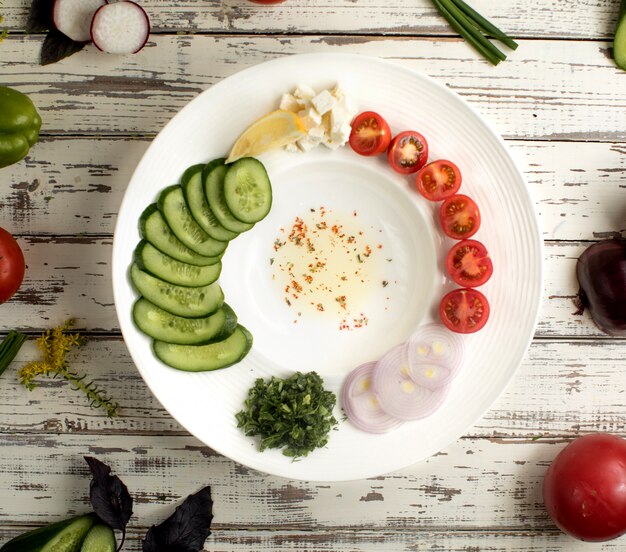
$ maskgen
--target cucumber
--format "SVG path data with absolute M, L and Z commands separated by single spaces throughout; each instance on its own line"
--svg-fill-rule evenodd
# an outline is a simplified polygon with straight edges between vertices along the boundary
M 109 526 L 102 523 L 98 523 L 91 528 L 87 534 L 80 549 L 80 552 L 115 552 L 117 545 L 113 530 Z
M 251 229 L 253 225 L 237 220 L 229 209 L 224 194 L 224 180 L 227 170 L 226 166 L 222 165 L 216 167 L 209 172 L 205 174 L 204 189 L 207 200 L 212 211 L 220 223 L 226 228 L 231 231 L 240 233 Z
M 613 49 L 613 54 L 616 65 L 622 69 L 626 70 L 626 0 L 621 1 L 618 22 L 614 36 Z
M 240 159 L 228 166 L 224 181 L 224 195 L 229 211 L 240 221 L 253 224 L 258 222 L 265 218 L 271 209 L 272 201 L 272 188 L 267 172 L 263 164 L 255 158 L 248 157 Z
M 171 230 L 182 243 L 200 255 L 209 256 L 217 256 L 223 253 L 228 243 L 213 239 L 202 229 L 194 219 L 187 205 L 181 186 L 177 184 L 166 188 L 159 195 L 157 204 Z
M 162 309 L 175 315 L 190 318 L 206 317 L 223 305 L 224 299 L 223 291 L 217 282 L 207 286 L 197 287 L 187 287 L 174 285 L 159 279 L 139 269 L 136 264 L 132 264 L 130 272 L 131 281 L 138 292 L 151 302 Z
M 200 168 L 190 175 L 186 182 L 181 182 L 186 201 L 190 211 L 193 217 L 200 227 L 211 237 L 217 240 L 224 241 L 228 241 L 237 237 L 238 233 L 228 230 L 221 225 L 211 210 L 208 203 L 204 191 L 203 180 L 203 174 L 207 173 L 217 166 L 223 164 L 223 159 L 218 159 L 209 163 L 205 166 L 194 166 Z
M 96 518 L 93 514 L 75 517 L 45 526 L 18 536 L 6 543 L 0 548 L 0 552 L 77 552 L 86 533 L 94 523 Z
M 152 343 L 155 355 L 163 362 L 169 366 L 180 370 L 193 372 L 217 370 L 237 363 L 244 358 L 252 347 L 252 336 L 243 326 L 238 325 L 234 332 L 226 340 L 206 345 L 179 345 L 156 340 Z
M 184 187 L 188 182 L 192 176 L 198 172 L 202 172 L 205 166 L 204 164 L 197 164 L 189 167 L 184 171 L 181 180 L 181 185 Z
M 199 287 L 206 286 L 216 281 L 219 277 L 222 268 L 221 261 L 214 265 L 202 266 L 198 266 L 192 265 L 178 261 L 164 254 L 146 241 L 142 240 L 135 250 L 134 259 L 139 268 L 162 280 L 176 285 L 192 287 Z
M 154 339 L 166 341 L 171 343 L 189 345 L 205 344 L 210 342 L 223 340 L 233 333 L 237 325 L 237 318 L 233 310 L 225 304 L 211 315 L 201 318 L 186 318 L 173 315 L 155 305 L 143 297 L 135 302 L 133 309 L 133 319 L 136 325 L 145 333 Z
M 187 247 L 174 235 L 158 208 L 156 204 L 152 204 L 145 209 L 140 218 L 140 232 L 142 237 L 162 252 L 179 261 L 198 266 L 205 266 L 215 264 L 220 260 L 221 256 L 208 257 L 200 255 Z

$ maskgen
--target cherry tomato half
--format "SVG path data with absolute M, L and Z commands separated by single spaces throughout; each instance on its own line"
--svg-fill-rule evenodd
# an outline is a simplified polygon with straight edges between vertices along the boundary
M 25 269 L 25 260 L 20 246 L 10 233 L 0 227 L 0 304 L 5 302 L 11 298 L 19 288 L 23 280 Z
M 561 530 L 578 539 L 594 542 L 605 541 L 616 538 L 626 533 L 626 440 L 603 432 L 579 437 L 563 448 L 550 465 L 543 482 L 543 496 L 546 509 L 555 523 Z
M 372 111 L 368 111 L 360 114 L 355 118 L 351 125 L 352 129 L 349 139 L 349 143 L 351 147 L 357 154 L 365 156 L 372 156 L 380 154 L 386 151 L 391 139 L 391 131 L 389 126 L 382 116 Z
M 461 172 L 455 164 L 447 160 L 437 160 L 426 165 L 420 169 L 416 176 L 416 187 L 423 197 L 431 201 L 441 201 L 457 193 L 461 185 L 462 179 Z
M 466 334 L 473 333 L 483 328 L 489 317 L 490 311 L 490 307 L 486 298 L 482 293 L 474 289 L 465 288 L 461 289 L 455 289 L 444 296 L 440 304 L 439 314 L 444 325 L 454 332 Z
M 428 144 L 425 138 L 417 132 L 413 131 L 404 131 L 395 136 L 391 142 L 388 149 L 388 161 L 391 167 L 396 171 L 402 174 L 408 174 L 415 173 L 426 164 L 428 157 Z
M 479 210 L 475 202 L 466 195 L 456 194 L 444 201 L 441 206 L 439 216 L 442 229 L 445 234 L 454 239 L 465 239 L 470 237 L 476 233 L 480 226 L 481 219 Z
M 458 242 L 451 248 L 447 255 L 446 262 L 446 269 L 452 280 L 459 285 L 465 287 L 475 287 L 480 286 L 487 282 L 493 273 L 493 266 L 492 261 L 486 248 L 481 242 L 469 239 Z

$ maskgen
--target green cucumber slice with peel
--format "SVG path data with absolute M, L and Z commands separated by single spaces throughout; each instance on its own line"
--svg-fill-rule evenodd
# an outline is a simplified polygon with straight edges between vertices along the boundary
M 85 536 L 96 520 L 95 514 L 88 514 L 75 517 L 45 526 L 18 536 L 6 543 L 0 548 L 0 552 L 78 552 Z
M 156 204 L 151 204 L 145 209 L 140 218 L 140 232 L 142 237 L 162 252 L 179 261 L 198 266 L 205 266 L 215 264 L 220 260 L 221 256 L 208 257 L 200 255 L 183 244 L 175 235 L 171 230 L 165 219 Z
M 207 200 L 212 211 L 222 226 L 233 232 L 244 232 L 251 229 L 253 225 L 239 220 L 230 212 L 224 194 L 224 180 L 228 169 L 225 165 L 220 165 L 211 170 L 207 175 L 205 172 L 204 189 Z
M 199 287 L 206 286 L 216 281 L 219 277 L 222 267 L 221 262 L 212 265 L 204 266 L 200 266 L 192 265 L 178 261 L 166 255 L 154 247 L 149 242 L 142 240 L 138 245 L 135 251 L 134 259 L 139 268 L 162 280 L 176 285 L 192 287 Z
M 208 174 L 213 168 L 223 164 L 224 159 L 218 159 L 209 163 L 205 166 L 200 166 L 199 170 L 190 175 L 186 182 L 181 182 L 186 201 L 190 211 L 193 217 L 198 224 L 208 235 L 214 239 L 222 241 L 229 241 L 237 237 L 238 233 L 230 231 L 220 224 L 218 220 L 212 211 L 207 201 L 204 190 L 204 173 Z
M 177 184 L 166 188 L 160 193 L 157 203 L 168 225 L 179 240 L 185 245 L 200 255 L 209 256 L 217 256 L 223 253 L 227 246 L 227 242 L 219 241 L 212 238 L 200 227 L 193 217 L 186 202 L 183 191 L 181 186 Z
M 197 164 L 189 167 L 184 171 L 181 180 L 181 186 L 185 186 L 192 176 L 198 172 L 199 170 L 201 173 L 205 166 L 205 164 Z
M 614 60 L 619 68 L 626 70 L 626 0 L 622 0 L 616 29 L 614 37 L 613 48 L 613 52 Z
M 229 165 L 224 180 L 224 195 L 229 211 L 240 221 L 253 224 L 259 222 L 269 213 L 272 203 L 272 187 L 266 170 L 263 164 L 255 158 L 248 157 L 240 159 Z
M 99 522 L 90 529 L 85 538 L 80 549 L 80 552 L 115 552 L 117 546 L 115 536 L 113 531 L 109 526 Z
M 138 328 L 152 338 L 177 344 L 188 345 L 206 344 L 215 341 L 222 341 L 232 334 L 237 326 L 237 318 L 233 310 L 226 304 L 207 317 L 197 318 L 189 318 L 176 316 L 158 307 L 143 297 L 135 302 L 133 309 L 133 319 Z
M 252 346 L 253 341 L 252 336 L 243 326 L 238 325 L 234 332 L 225 340 L 205 345 L 181 345 L 155 340 L 153 344 L 153 349 L 157 358 L 169 366 L 176 369 L 193 372 L 210 371 L 225 368 L 241 361 L 248 353 Z
M 142 271 L 134 262 L 130 270 L 130 278 L 137 291 L 152 303 L 164 310 L 178 316 L 190 318 L 206 317 L 222 306 L 224 299 L 223 291 L 217 282 L 207 286 L 197 287 L 188 287 L 171 284 Z

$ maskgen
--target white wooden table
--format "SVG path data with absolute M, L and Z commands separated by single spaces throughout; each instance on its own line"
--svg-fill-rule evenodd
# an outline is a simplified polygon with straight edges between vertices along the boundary
M 31 341 L 0 380 L 0 544 L 22 531 L 87 510 L 88 469 L 81 456 L 92 454 L 112 465 L 137 498 L 126 550 L 138 550 L 146 527 L 165 518 L 182 498 L 206 484 L 213 486 L 215 517 L 207 551 L 403 551 L 428 550 L 576 551 L 590 548 L 561 534 L 546 515 L 541 498 L 541 481 L 551 459 L 575 435 L 602 430 L 625 435 L 626 341 L 601 335 L 587 316 L 572 317 L 576 259 L 589 243 L 626 229 L 626 74 L 613 65 L 610 48 L 619 1 L 472 0 L 472 5 L 517 39 L 521 47 L 496 68 L 489 65 L 453 33 L 427 0 L 331 0 L 288 0 L 277 7 L 261 7 L 242 0 L 144 0 L 154 27 L 148 47 L 135 56 L 117 57 L 98 54 L 91 47 L 59 63 L 43 67 L 36 65 L 42 36 L 23 33 L 28 0 L 5 0 L 0 10 L 12 32 L 0 46 L 0 84 L 16 87 L 33 97 L 44 119 L 41 140 L 26 160 L 0 172 L 0 224 L 18 237 L 28 261 L 26 280 L 14 299 L 0 307 L 0 333 L 16 327 L 32 335 L 74 316 L 91 340 L 74 358 L 74 366 L 102 384 L 121 404 L 120 417 L 110 419 L 86 406 L 84 399 L 61 380 L 47 381 L 31 394 L 17 383 L 15 369 L 37 355 Z M 492 409 L 461 439 L 427 461 L 383 477 L 346 483 L 324 484 L 291 481 L 246 469 L 197 442 L 165 412 L 140 379 L 120 335 L 111 292 L 111 246 L 116 214 L 131 173 L 157 131 L 195 95 L 238 70 L 288 53 L 341 51 L 377 55 L 429 75 L 458 92 L 495 125 L 521 163 L 540 214 L 545 242 L 545 292 L 535 339 L 516 377 Z M 626 539 L 592 547 L 596 550 L 626 550 Z

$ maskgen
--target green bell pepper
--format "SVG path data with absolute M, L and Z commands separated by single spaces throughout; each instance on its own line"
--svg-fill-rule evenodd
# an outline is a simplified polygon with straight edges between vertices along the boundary
M 26 95 L 12 88 L 0 86 L 0 168 L 6 167 L 17 162 L 26 156 L 31 146 L 37 142 L 42 120 L 33 103 Z

